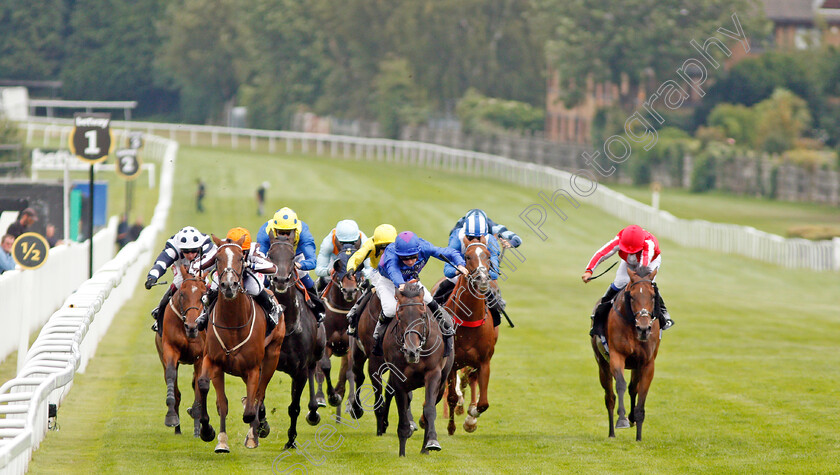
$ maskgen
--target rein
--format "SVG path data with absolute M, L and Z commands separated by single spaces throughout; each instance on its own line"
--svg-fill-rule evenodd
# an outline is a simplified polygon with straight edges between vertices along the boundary
M 633 300 L 632 293 L 632 288 L 638 284 L 646 282 L 651 283 L 653 288 L 654 282 L 649 279 L 643 279 L 627 285 L 624 290 L 625 312 L 621 312 L 617 307 L 616 304 L 619 299 L 617 297 L 613 302 L 613 309 L 617 314 L 622 315 L 627 322 L 634 322 L 638 325 L 638 318 L 646 316 L 652 318 L 653 318 L 653 314 L 646 307 L 632 314 L 632 308 L 631 301 Z M 654 306 L 656 305 L 655 298 L 656 291 L 654 287 Z
M 236 327 L 226 327 L 218 325 L 215 322 L 216 309 L 215 305 L 212 314 L 211 323 L 214 333 L 227 357 L 233 352 L 245 345 L 250 339 L 253 333 L 256 317 L 255 319 L 256 308 L 253 299 L 249 299 L 251 310 L 251 314 L 248 321 L 243 325 Z M 231 330 L 244 328 L 250 321 L 250 327 L 248 336 L 241 342 L 229 350 L 227 348 L 216 329 L 219 328 L 226 330 Z
M 196 306 L 191 306 L 186 309 L 181 311 L 174 306 L 174 295 L 169 301 L 169 306 L 173 311 L 176 315 L 182 322 L 186 322 L 186 315 L 189 310 L 193 309 L 198 310 L 200 313 L 202 309 Z M 198 279 L 193 277 L 193 278 L 184 279 L 182 282 L 182 285 L 189 281 L 202 282 Z M 180 289 L 178 289 L 179 303 L 182 297 Z
M 396 338 L 397 342 L 400 346 L 400 350 L 407 354 L 408 351 L 405 347 L 405 337 L 412 333 L 417 334 L 420 339 L 420 343 L 418 349 L 422 349 L 426 342 L 429 332 L 428 315 L 425 309 L 425 303 L 421 301 L 403 304 L 398 304 L 395 314 L 398 323 L 393 327 L 396 334 Z M 400 334 L 396 327 L 401 327 L 402 322 L 399 316 L 399 311 L 401 307 L 418 306 L 424 307 L 421 318 L 423 326 L 423 331 L 421 332 L 413 328 L 417 325 L 412 324 L 412 327 L 406 329 Z

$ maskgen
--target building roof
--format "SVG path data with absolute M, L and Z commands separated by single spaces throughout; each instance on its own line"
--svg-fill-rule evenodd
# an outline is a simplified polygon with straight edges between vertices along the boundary
M 793 22 L 798 23 L 813 23 L 815 10 L 814 0 L 762 0 L 767 18 L 775 23 Z

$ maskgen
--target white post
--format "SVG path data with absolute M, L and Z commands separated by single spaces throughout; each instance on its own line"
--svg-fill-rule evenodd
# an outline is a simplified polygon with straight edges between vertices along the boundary
M 840 271 L 840 237 L 836 237 L 832 239 L 833 245 L 833 267 L 832 265 L 834 271 Z
M 69 228 L 70 224 L 69 196 L 70 190 L 69 164 L 71 157 L 66 157 L 64 165 L 63 190 L 63 216 L 64 238 L 65 242 L 69 242 L 70 238 Z
M 21 315 L 19 319 L 19 345 L 17 361 L 17 372 L 20 372 L 25 362 L 28 350 L 29 331 L 30 321 L 33 306 L 31 298 L 23 298 Z M 21 291 L 32 288 L 32 271 L 22 269 L 19 281 L 21 287 Z

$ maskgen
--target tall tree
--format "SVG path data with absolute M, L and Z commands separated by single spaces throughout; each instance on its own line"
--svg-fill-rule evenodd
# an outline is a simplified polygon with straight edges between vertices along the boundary
M 168 3 L 163 19 L 158 25 L 158 31 L 162 38 L 162 44 L 157 53 L 157 67 L 180 92 L 182 119 L 192 122 L 198 121 L 222 123 L 244 78 L 244 56 L 240 28 L 240 17 L 246 7 L 236 0 L 181 0 Z
M 57 79 L 64 52 L 64 38 L 67 10 L 64 0 L 49 0 L 26 2 L 15 0 L 0 0 L 0 55 L 0 78 L 38 80 Z

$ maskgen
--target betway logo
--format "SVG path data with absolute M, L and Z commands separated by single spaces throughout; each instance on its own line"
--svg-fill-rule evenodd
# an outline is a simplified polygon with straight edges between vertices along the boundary
M 109 124 L 110 119 L 106 118 L 86 117 L 75 117 L 75 127 L 86 127 L 107 128 Z

